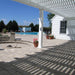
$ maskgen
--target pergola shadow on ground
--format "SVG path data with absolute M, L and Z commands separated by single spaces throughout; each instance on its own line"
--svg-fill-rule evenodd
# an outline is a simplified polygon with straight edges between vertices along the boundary
M 26 57 L 24 58 L 16 58 L 15 57 L 16 61 L 8 62 L 9 63 L 1 62 L 0 63 L 0 75 L 75 75 L 75 41 L 70 41 L 66 43 L 58 46 L 56 46 L 53 48 L 47 48 L 49 49 L 41 52 L 38 52 L 32 55 L 27 55 L 27 59 Z

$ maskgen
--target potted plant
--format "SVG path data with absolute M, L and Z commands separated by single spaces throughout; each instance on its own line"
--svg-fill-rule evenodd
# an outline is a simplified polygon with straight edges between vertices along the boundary
M 38 47 L 38 40 L 39 39 L 35 38 L 33 40 L 34 47 Z
M 49 35 L 46 35 L 46 39 L 49 39 Z
M 49 39 L 54 39 L 54 37 L 55 36 L 51 35 L 50 34 Z

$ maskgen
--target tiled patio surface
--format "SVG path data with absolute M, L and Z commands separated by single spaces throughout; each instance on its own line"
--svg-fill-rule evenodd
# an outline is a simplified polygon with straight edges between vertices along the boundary
M 75 75 L 75 41 L 70 41 L 62 45 L 56 46 L 53 48 L 48 48 L 48 49 L 41 52 L 37 52 L 36 54 L 31 55 L 27 55 L 27 57 L 23 58 L 25 57 L 21 58 L 15 58 L 16 60 L 11 62 L 5 63 L 7 62 L 0 62 L 0 75 Z

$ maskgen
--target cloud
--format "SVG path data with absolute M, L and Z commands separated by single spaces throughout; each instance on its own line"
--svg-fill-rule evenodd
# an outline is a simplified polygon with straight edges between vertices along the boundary
M 30 23 L 34 23 L 34 25 L 39 23 L 38 17 L 37 19 L 33 19 L 29 21 L 30 20 L 23 20 L 24 25 L 29 25 Z
M 39 22 L 39 18 L 34 19 L 32 20 L 34 24 L 38 24 Z
M 23 21 L 24 25 L 28 25 L 32 22 L 25 20 Z

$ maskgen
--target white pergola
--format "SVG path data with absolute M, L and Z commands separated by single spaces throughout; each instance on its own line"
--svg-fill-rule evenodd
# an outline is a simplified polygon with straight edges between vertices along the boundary
M 43 10 L 53 13 L 57 15 L 59 15 L 65 17 L 67 19 L 75 19 L 75 0 L 13 0 L 27 5 L 28 5 L 39 9 L 40 11 L 39 25 L 39 48 L 42 48 L 43 38 Z

